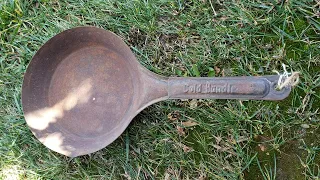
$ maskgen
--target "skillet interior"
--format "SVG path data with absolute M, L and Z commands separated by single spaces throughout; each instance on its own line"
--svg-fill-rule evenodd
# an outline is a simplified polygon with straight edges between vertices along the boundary
M 129 123 L 128 119 L 133 110 L 132 103 L 136 98 L 139 82 L 137 73 L 139 66 L 134 56 L 124 42 L 114 34 L 99 28 L 89 27 L 80 27 L 62 32 L 48 41 L 36 54 L 29 65 L 24 78 L 22 93 L 22 102 L 26 120 L 29 127 L 37 138 L 45 145 L 53 150 L 68 156 L 76 156 L 91 153 L 104 147 L 110 143 L 118 137 Z

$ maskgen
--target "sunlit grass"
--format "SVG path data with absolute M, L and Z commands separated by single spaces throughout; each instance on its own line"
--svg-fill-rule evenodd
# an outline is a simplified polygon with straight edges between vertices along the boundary
M 13 166 L 3 167 L 1 171 L 0 172 L 0 177 L 5 180 L 10 180 L 19 179 L 19 178 L 21 175 L 19 171 L 20 167 L 19 167 L 15 165 L 16 166 Z

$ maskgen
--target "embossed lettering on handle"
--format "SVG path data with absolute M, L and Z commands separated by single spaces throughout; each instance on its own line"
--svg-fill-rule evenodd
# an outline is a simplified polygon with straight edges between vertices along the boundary
M 271 82 L 267 79 L 263 77 L 240 77 L 202 78 L 187 78 L 175 77 L 173 78 L 169 78 L 168 85 L 168 95 L 170 99 L 193 99 L 191 98 L 202 99 L 208 98 L 215 99 L 262 99 L 268 94 L 270 90 Z

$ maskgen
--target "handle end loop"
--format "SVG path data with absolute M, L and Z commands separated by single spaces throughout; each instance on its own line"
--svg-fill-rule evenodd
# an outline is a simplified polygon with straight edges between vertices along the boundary
M 280 91 L 284 88 L 289 86 L 292 87 L 296 86 L 299 82 L 299 80 L 300 72 L 290 72 L 292 73 L 287 72 L 285 64 L 282 64 L 283 70 L 284 71 L 281 75 L 278 71 L 272 71 L 276 73 L 280 76 L 278 81 L 277 84 L 276 89 Z

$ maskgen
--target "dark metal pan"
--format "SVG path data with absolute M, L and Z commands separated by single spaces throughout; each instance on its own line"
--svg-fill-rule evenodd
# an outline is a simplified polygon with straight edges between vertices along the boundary
M 94 27 L 78 27 L 60 33 L 45 43 L 35 55 L 29 65 L 24 77 L 22 92 L 22 104 L 26 121 L 33 134 L 47 147 L 66 156 L 74 157 L 94 152 L 105 147 L 119 137 L 134 117 L 143 109 L 156 102 L 168 99 L 189 99 L 193 98 L 200 99 L 204 98 L 217 99 L 245 99 L 268 100 L 279 100 L 287 97 L 291 90 L 289 87 L 277 92 L 274 87 L 280 76 L 205 78 L 163 77 L 155 74 L 140 65 L 128 46 L 114 33 Z

